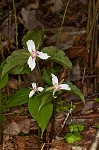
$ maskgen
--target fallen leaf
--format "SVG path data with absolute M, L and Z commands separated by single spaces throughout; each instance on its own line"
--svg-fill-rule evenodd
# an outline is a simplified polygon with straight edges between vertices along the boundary
M 7 124 L 6 128 L 5 126 L 4 134 L 14 135 L 18 135 L 20 133 L 20 129 L 18 124 L 14 122 Z
M 81 114 L 84 114 L 85 113 L 92 108 L 93 108 L 93 106 L 94 102 L 92 101 L 90 101 L 86 103 L 82 111 L 81 110 Z
M 21 9 L 22 20 L 23 18 L 23 23 L 28 30 L 33 29 L 39 26 L 41 26 L 41 24 L 39 20 L 37 20 L 36 13 L 36 11 L 34 10 L 27 10 L 24 8 Z
M 9 88 L 18 89 L 18 80 L 17 80 L 13 78 L 11 78 L 8 82 L 8 86 Z
M 87 150 L 87 148 L 82 147 L 78 146 L 74 146 L 73 148 L 72 146 L 72 150 Z
M 68 76 L 67 81 L 75 81 L 75 80 L 79 81 L 81 78 L 81 74 L 80 70 L 79 61 L 72 67 L 72 69 L 67 72 Z
M 62 0 L 51 0 L 51 4 L 52 2 L 53 4 L 51 7 L 51 12 L 54 13 L 60 12 L 62 8 L 63 4 Z
M 21 150 L 25 150 L 26 148 L 26 141 L 24 137 L 18 136 L 17 135 L 17 139 L 16 144 L 18 149 Z
M 21 131 L 25 134 L 28 134 L 30 129 L 30 119 L 27 119 L 23 120 L 19 122 L 18 123 L 20 130 Z

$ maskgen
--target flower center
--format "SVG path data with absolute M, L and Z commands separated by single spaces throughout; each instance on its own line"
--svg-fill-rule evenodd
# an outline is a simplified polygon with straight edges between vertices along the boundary
M 36 93 L 37 89 L 35 86 L 33 89 Z
M 56 84 L 54 86 L 57 92 L 58 91 L 60 90 L 60 86 Z
M 36 51 L 32 50 L 31 54 L 32 58 L 36 58 L 37 54 L 36 55 Z

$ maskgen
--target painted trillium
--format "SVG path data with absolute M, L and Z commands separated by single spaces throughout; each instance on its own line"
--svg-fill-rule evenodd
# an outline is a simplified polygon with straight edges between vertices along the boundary
M 36 83 L 32 83 L 32 87 L 33 89 L 29 94 L 29 98 L 31 98 L 35 93 L 36 92 L 38 91 L 41 92 L 45 89 L 41 87 L 37 87 Z
M 27 63 L 28 63 L 29 67 L 30 69 L 31 67 L 31 71 L 35 68 L 36 64 L 35 59 L 36 61 L 36 57 L 38 57 L 42 59 L 48 59 L 50 57 L 47 53 L 43 53 L 43 52 L 36 51 L 34 41 L 33 40 L 29 40 L 26 42 L 28 49 L 29 53 L 30 51 L 30 56 Z
M 68 84 L 60 84 L 58 83 L 58 79 L 54 74 L 50 74 L 52 75 L 52 83 L 54 86 L 53 94 L 54 98 L 56 98 L 55 93 L 57 91 L 63 90 L 67 90 L 70 91 L 71 89 Z

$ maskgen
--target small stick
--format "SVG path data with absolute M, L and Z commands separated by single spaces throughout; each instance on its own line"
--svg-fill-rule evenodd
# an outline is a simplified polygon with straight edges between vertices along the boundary
M 43 150 L 43 149 L 45 145 L 45 143 L 44 143 L 41 149 L 42 150 Z
M 97 150 L 97 149 L 99 145 L 99 129 L 98 129 L 94 140 L 92 144 L 92 145 L 89 150 Z
M 65 125 L 68 118 L 72 112 L 72 108 L 69 109 L 71 110 L 69 110 L 65 119 L 62 125 L 61 124 L 61 129 L 57 135 L 58 136 L 61 132 Z M 71 105 L 72 105 L 72 104 L 71 103 Z

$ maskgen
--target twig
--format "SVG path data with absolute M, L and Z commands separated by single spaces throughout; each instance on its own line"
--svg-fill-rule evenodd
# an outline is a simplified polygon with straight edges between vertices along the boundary
M 75 118 L 80 119 L 86 119 L 95 118 L 99 117 L 99 113 L 91 113 L 89 114 L 77 115 L 72 117 L 72 119 L 77 119 Z
M 99 145 L 99 129 L 98 129 L 94 140 L 89 150 L 97 150 L 97 149 Z
M 43 150 L 43 149 L 45 145 L 45 143 L 44 143 L 41 149 L 42 150 Z
M 69 109 L 71 110 L 69 110 L 65 119 L 62 125 L 61 124 L 61 129 L 57 135 L 58 136 L 61 132 L 65 125 L 67 120 L 72 112 L 72 108 Z M 72 104 L 71 103 L 71 105 L 72 105 Z

